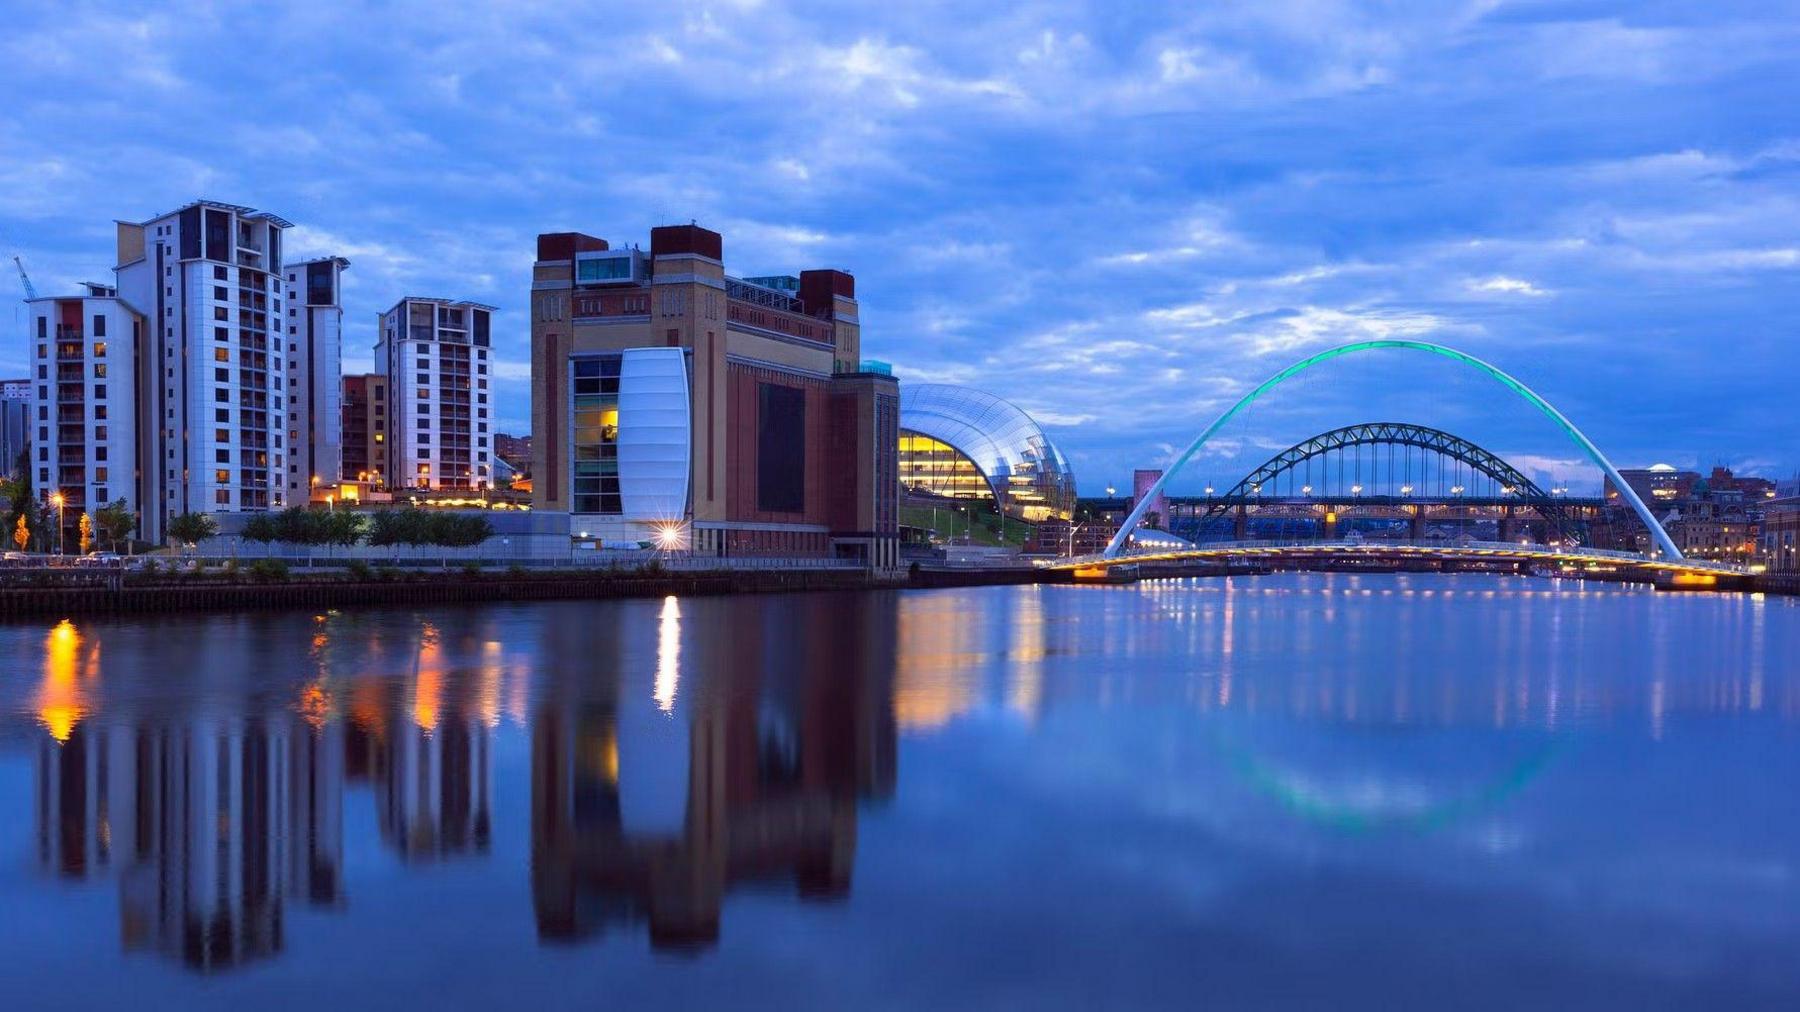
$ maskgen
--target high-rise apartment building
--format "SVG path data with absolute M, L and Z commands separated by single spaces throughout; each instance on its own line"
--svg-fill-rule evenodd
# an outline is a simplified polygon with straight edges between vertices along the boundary
M 407 297 L 380 316 L 375 358 L 377 371 L 388 379 L 388 404 L 386 485 L 393 489 L 480 490 L 493 484 L 490 324 L 495 307 L 464 301 Z
M 694 224 L 653 228 L 649 251 L 611 247 L 605 240 L 579 233 L 540 234 L 532 287 L 533 497 L 538 509 L 569 511 L 573 529 L 608 543 L 678 540 L 711 555 L 835 555 L 887 567 L 897 561 L 897 386 L 890 375 L 861 369 L 858 307 L 852 275 L 838 270 L 809 270 L 797 276 L 738 278 L 725 274 L 722 235 Z
M 135 388 L 138 381 L 138 348 L 148 321 L 104 286 L 90 285 L 86 296 L 29 300 L 31 395 L 30 417 L 34 489 L 42 500 L 58 504 L 65 544 L 70 546 L 81 515 L 122 499 L 135 511 L 146 493 L 137 473 L 138 429 Z
M 146 320 L 136 356 L 137 463 L 141 473 L 139 536 L 162 541 L 168 518 L 182 513 L 256 511 L 287 503 L 287 403 L 282 236 L 291 223 L 266 211 L 210 201 L 198 201 L 142 223 L 118 222 L 117 297 Z M 109 383 L 107 391 L 117 399 L 124 393 Z
M 384 489 L 387 466 L 387 378 L 379 373 L 345 375 L 342 380 L 342 482 L 356 482 L 370 489 Z
M 284 319 L 287 369 L 286 471 L 283 478 L 288 504 L 303 504 L 334 491 L 342 470 L 341 347 L 342 318 L 341 275 L 350 262 L 342 257 L 323 257 L 284 265 L 286 314 Z
M 33 388 L 30 379 L 0 380 L 0 476 L 17 477 L 21 456 L 27 452 L 29 445 L 29 420 L 32 406 Z M 24 466 L 31 466 L 28 460 Z

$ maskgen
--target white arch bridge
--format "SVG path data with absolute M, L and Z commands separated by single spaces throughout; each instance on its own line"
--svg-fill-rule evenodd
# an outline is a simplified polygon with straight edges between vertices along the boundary
M 1074 570 L 1078 578 L 1103 579 L 1119 567 L 1198 560 L 1214 561 L 1253 560 L 1307 564 L 1315 561 L 1390 560 L 1400 562 L 1467 563 L 1485 565 L 1512 563 L 1524 567 L 1635 572 L 1670 583 L 1707 586 L 1735 582 L 1749 573 L 1744 567 L 1686 559 L 1641 499 L 1591 440 L 1547 401 L 1513 377 L 1485 361 L 1441 345 L 1412 340 L 1370 340 L 1328 349 L 1291 365 L 1257 386 L 1207 426 L 1139 500 L 1103 553 L 1046 563 L 1053 568 Z M 1149 507 L 1205 444 L 1245 408 L 1287 380 L 1315 366 L 1343 356 L 1378 350 L 1414 351 L 1449 359 L 1485 375 L 1553 421 L 1578 449 L 1603 472 L 1648 531 L 1654 546 L 1648 554 L 1612 551 L 1562 544 L 1456 541 L 1399 541 L 1364 539 L 1203 543 L 1179 549 L 1145 549 L 1130 542 Z M 1504 463 L 1491 461 L 1483 468 L 1492 473 Z M 1512 495 L 1522 482 L 1513 480 L 1506 487 Z M 1458 454 L 1469 460 L 1467 448 L 1457 447 Z

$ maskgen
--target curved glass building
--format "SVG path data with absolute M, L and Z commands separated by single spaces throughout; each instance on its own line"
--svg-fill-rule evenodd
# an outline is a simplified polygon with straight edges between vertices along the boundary
M 944 497 L 994 499 L 1007 514 L 1034 522 L 1052 518 L 1070 519 L 1077 497 L 1074 475 L 1065 458 L 1030 415 L 1008 401 L 971 388 L 941 384 L 902 384 L 900 393 L 899 476 L 903 489 Z

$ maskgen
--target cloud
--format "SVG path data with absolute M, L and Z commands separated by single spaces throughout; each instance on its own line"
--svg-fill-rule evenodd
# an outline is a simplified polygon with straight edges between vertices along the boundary
M 1097 475 L 1118 475 L 1177 442 L 1288 359 L 1343 341 L 1411 335 L 1460 345 L 1530 380 L 1620 460 L 1706 453 L 1791 468 L 1800 429 L 1762 407 L 1786 397 L 1800 269 L 1800 139 L 1778 110 L 1800 84 L 1800 21 L 1762 4 L 1587 3 L 1365 5 L 1276 0 L 1250 5 L 1049 0 L 976 9 L 935 0 L 847 9 L 823 0 L 706 2 L 621 8 L 572 48 L 565 11 L 554 5 L 402 2 L 370 10 L 306 4 L 254 10 L 259 27 L 308 60 L 219 60 L 249 7 L 170 13 L 100 2 L 74 21 L 41 5 L 11 12 L 0 56 L 22 81 L 0 113 L 0 239 L 22 250 L 41 290 L 63 291 L 111 266 L 113 218 L 142 219 L 201 195 L 270 209 L 296 222 L 291 251 L 348 255 L 347 360 L 367 356 L 375 314 L 408 293 L 473 298 L 496 305 L 497 410 L 508 427 L 526 425 L 527 300 L 534 234 L 570 228 L 641 244 L 653 225 L 695 219 L 725 233 L 727 265 L 745 274 L 841 265 L 857 272 L 866 356 L 893 361 L 902 379 L 973 383 L 1040 411 L 1066 451 Z M 1463 425 L 1490 405 L 1444 401 L 1416 411 Z M 0 374 L 26 367 L 18 342 L 0 342 Z M 1358 389 L 1329 407 L 1347 412 L 1381 403 Z M 1277 419 L 1303 436 L 1314 417 Z M 1502 439 L 1525 455 L 1555 452 Z
M 1526 280 L 1500 275 L 1496 275 L 1487 278 L 1466 280 L 1465 285 L 1470 291 L 1481 293 L 1513 294 L 1537 297 L 1548 295 L 1547 291 Z

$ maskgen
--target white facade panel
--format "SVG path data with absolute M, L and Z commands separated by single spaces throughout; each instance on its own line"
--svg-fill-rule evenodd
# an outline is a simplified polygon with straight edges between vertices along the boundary
M 686 516 L 691 465 L 691 404 L 685 353 L 681 348 L 656 348 L 625 349 L 620 363 L 618 450 L 619 485 L 623 517 L 636 521 L 680 520 Z

